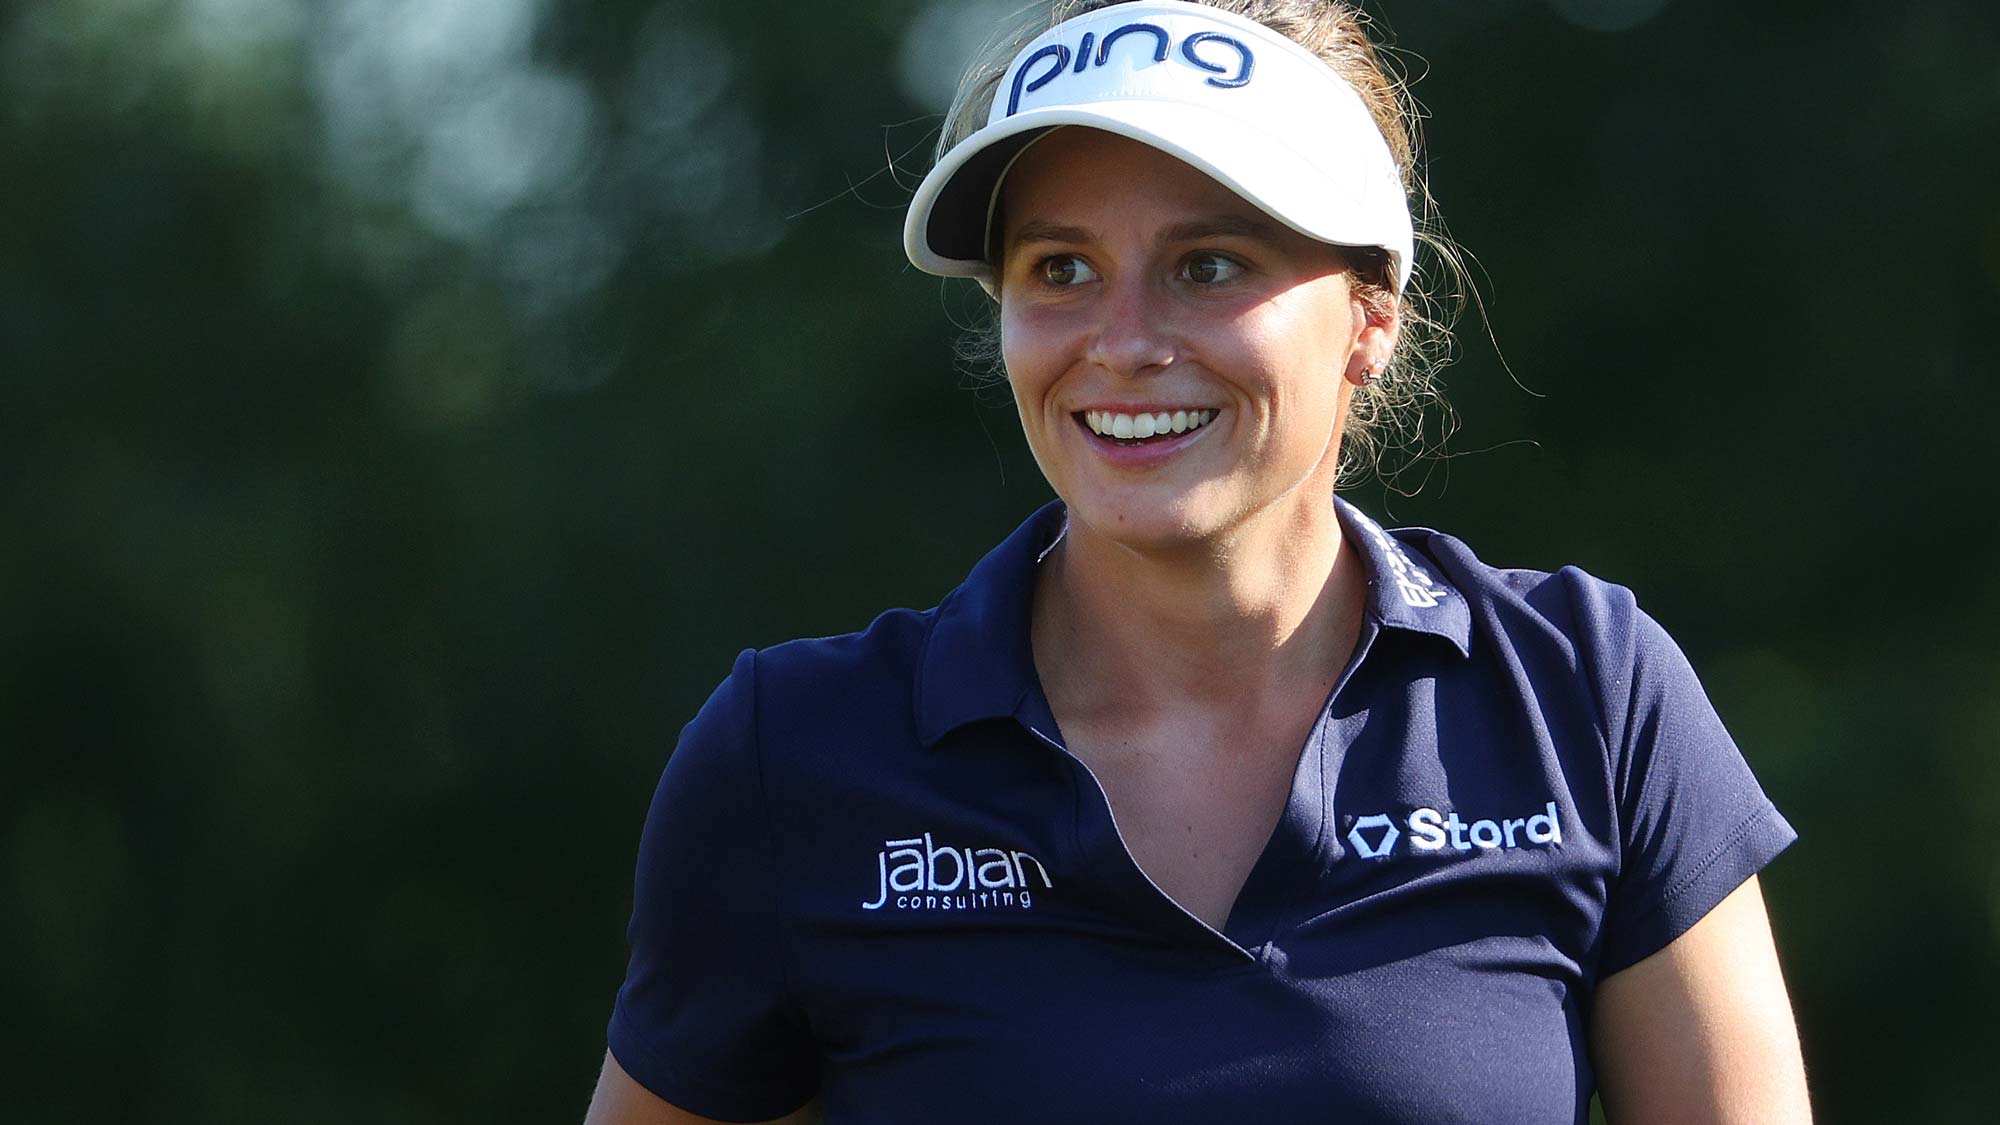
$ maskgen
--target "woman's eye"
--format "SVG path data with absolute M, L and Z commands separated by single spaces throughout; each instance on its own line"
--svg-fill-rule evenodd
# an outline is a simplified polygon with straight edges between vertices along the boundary
M 1053 255 L 1041 263 L 1042 279 L 1050 285 L 1064 287 L 1071 286 L 1094 280 L 1097 276 L 1090 266 L 1076 255 Z
M 1212 252 L 1199 252 L 1188 257 L 1183 266 L 1183 275 L 1189 280 L 1198 284 L 1209 285 L 1235 280 L 1243 270 L 1242 264 L 1227 256 Z

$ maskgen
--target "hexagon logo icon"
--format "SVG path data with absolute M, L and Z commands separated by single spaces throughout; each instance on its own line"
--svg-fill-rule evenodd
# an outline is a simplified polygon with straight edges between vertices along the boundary
M 1387 813 L 1357 817 L 1346 838 L 1361 858 L 1379 858 L 1389 855 L 1400 834 Z M 1376 843 L 1371 845 L 1363 829 L 1385 829 Z

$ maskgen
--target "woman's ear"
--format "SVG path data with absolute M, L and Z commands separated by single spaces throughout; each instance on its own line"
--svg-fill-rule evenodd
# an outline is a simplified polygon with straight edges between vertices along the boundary
M 1400 329 L 1399 303 L 1395 298 L 1364 291 L 1355 292 L 1353 300 L 1360 327 L 1350 352 L 1345 377 L 1357 387 L 1366 386 L 1375 381 L 1392 358 Z

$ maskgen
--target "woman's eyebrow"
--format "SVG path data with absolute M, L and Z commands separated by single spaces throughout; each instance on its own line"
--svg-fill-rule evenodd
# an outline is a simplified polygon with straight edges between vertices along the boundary
M 1081 244 L 1095 241 L 1095 234 L 1082 227 L 1036 220 L 1027 222 L 1015 231 L 1008 244 L 1014 246 L 1037 242 L 1049 242 L 1071 244 Z
M 1268 242 L 1277 242 L 1282 237 L 1276 224 L 1256 217 L 1232 215 L 1219 215 L 1190 220 L 1175 224 L 1162 231 L 1158 239 L 1160 243 L 1179 243 L 1219 237 L 1242 237 Z

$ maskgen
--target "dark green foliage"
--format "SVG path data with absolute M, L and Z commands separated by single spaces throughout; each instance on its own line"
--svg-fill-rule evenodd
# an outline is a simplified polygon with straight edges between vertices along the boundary
M 537 1121 L 580 1119 L 622 963 L 630 865 L 647 798 L 676 731 L 745 646 L 858 627 L 889 604 L 931 604 L 1046 493 L 1007 409 L 953 368 L 952 338 L 978 302 L 905 266 L 892 152 L 920 171 L 937 118 L 897 83 L 899 40 L 917 0 L 838 5 L 152 2 L 70 2 L 0 15 L 0 496 L 0 880 L 10 905 L 0 929 L 0 1117 L 18 1122 Z M 2000 584 L 1994 579 L 2000 301 L 2000 15 L 1974 0 L 1911 7 L 1677 1 L 1627 31 L 1592 31 L 1558 14 L 1592 4 L 1404 2 L 1377 5 L 1422 72 L 1433 189 L 1456 237 L 1479 257 L 1497 353 L 1472 315 L 1447 381 L 1463 423 L 1449 454 L 1355 498 L 1386 520 L 1445 526 L 1503 564 L 1585 567 L 1631 586 L 1681 640 L 1802 843 L 1765 875 L 1824 1121 L 1961 1120 L 1990 1111 L 2000 957 Z M 479 38 L 512 12 L 524 31 L 497 47 Z M 424 17 L 450 34 L 391 34 Z

